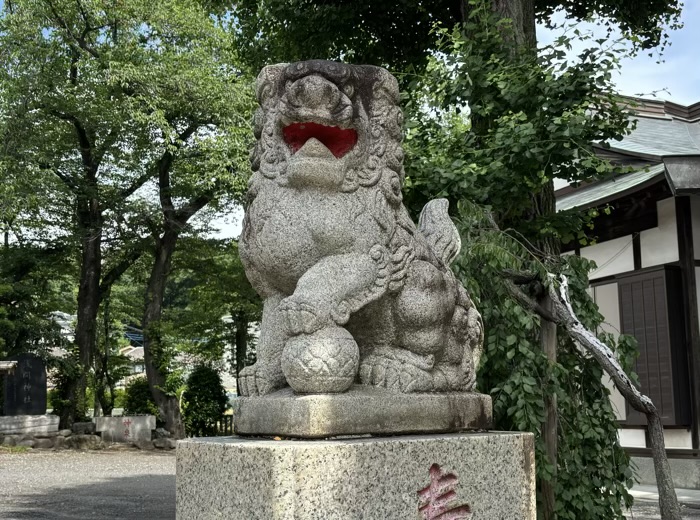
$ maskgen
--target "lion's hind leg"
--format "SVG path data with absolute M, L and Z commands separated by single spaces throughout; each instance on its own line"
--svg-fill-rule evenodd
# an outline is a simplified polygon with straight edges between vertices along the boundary
M 361 362 L 360 375 L 363 384 L 378 386 L 402 392 L 432 392 L 456 390 L 464 388 L 461 363 L 462 358 L 453 361 L 449 347 L 451 340 L 451 327 L 458 295 L 453 276 L 448 272 L 427 261 L 414 260 L 409 268 L 404 286 L 395 297 L 393 303 L 393 317 L 396 334 L 393 345 L 375 349 Z

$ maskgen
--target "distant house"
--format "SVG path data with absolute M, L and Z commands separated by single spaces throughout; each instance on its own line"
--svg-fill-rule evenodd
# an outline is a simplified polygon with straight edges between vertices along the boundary
M 119 350 L 119 354 L 125 356 L 130 360 L 132 369 L 132 375 L 136 375 L 145 373 L 144 349 L 143 344 L 144 339 L 142 330 L 136 328 L 132 326 L 125 326 L 124 331 L 125 338 L 129 340 L 130 345 Z
M 124 356 L 128 358 L 131 362 L 132 370 L 132 374 L 140 374 L 145 373 L 144 351 L 143 347 L 138 347 L 128 346 L 120 349 L 119 353 Z
M 577 187 L 559 184 L 557 193 L 557 210 L 611 207 L 610 215 L 602 214 L 595 221 L 596 245 L 576 247 L 567 254 L 577 254 L 595 261 L 598 267 L 591 275 L 591 292 L 607 321 L 606 327 L 609 331 L 630 334 L 638 339 L 640 354 L 635 366 L 643 391 L 650 396 L 661 413 L 669 456 L 684 459 L 675 461 L 675 467 L 689 464 L 700 455 L 700 323 L 698 315 L 700 264 L 700 120 L 700 103 L 684 106 L 669 102 L 638 99 L 637 128 L 631 135 L 607 148 L 599 147 L 596 152 L 618 164 L 631 167 L 634 171 L 615 178 Z M 620 422 L 619 436 L 621 444 L 638 457 L 642 471 L 650 455 L 645 427 L 645 417 L 627 406 L 615 390 L 612 397 Z M 700 463 L 693 470 L 692 481 L 684 485 L 700 488 Z

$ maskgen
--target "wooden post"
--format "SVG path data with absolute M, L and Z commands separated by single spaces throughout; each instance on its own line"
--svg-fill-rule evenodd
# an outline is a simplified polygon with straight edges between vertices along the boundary
M 690 386 L 691 416 L 691 431 L 692 449 L 700 449 L 700 436 L 699 432 L 700 414 L 700 331 L 696 287 L 695 264 L 690 201 L 688 197 L 684 196 L 675 198 L 679 259 L 682 281 L 684 305 L 686 309 L 686 330 Z
M 546 415 L 542 430 L 548 459 L 554 467 L 554 475 L 551 481 L 541 481 L 541 489 L 543 500 L 543 520 L 556 520 L 555 505 L 556 496 L 555 491 L 556 483 L 558 438 L 557 440 L 558 423 L 556 395 L 545 397 L 545 407 Z M 541 317 L 540 334 L 541 346 L 550 364 L 557 362 L 557 325 Z M 553 308 L 553 302 L 547 293 L 542 299 L 540 303 L 545 310 L 552 312 Z

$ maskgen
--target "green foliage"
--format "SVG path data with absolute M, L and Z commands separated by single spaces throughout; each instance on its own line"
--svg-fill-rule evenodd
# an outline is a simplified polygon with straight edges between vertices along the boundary
M 111 285 L 143 254 L 158 243 L 164 220 L 181 235 L 194 229 L 189 219 L 207 204 L 218 209 L 240 199 L 245 186 L 248 150 L 253 137 L 248 125 L 254 102 L 251 80 L 239 65 L 238 51 L 230 16 L 212 16 L 205 3 L 188 0 L 98 2 L 83 0 L 11 0 L 0 5 L 0 133 L 4 141 L 0 151 L 0 169 L 12 187 L 0 189 L 0 222 L 4 229 L 15 231 L 18 212 L 9 211 L 11 196 L 24 193 L 42 196 L 19 208 L 22 215 L 41 216 L 45 233 L 70 248 L 69 254 L 80 263 L 79 332 L 76 336 L 82 364 L 73 393 L 83 393 L 88 371 L 87 360 L 95 358 L 98 306 Z M 83 402 L 82 394 L 68 402 Z M 101 375 L 107 363 L 102 355 Z
M 20 246 L 13 245 L 0 248 L 0 359 L 6 356 L 27 352 L 34 352 L 44 357 L 48 356 L 50 347 L 57 347 L 66 343 L 60 333 L 60 327 L 50 313 L 60 310 L 72 310 L 70 275 L 71 267 L 62 251 L 53 249 L 42 249 L 28 245 Z
M 157 419 L 159 415 L 158 409 L 152 397 L 148 382 L 145 377 L 135 377 L 128 382 L 125 388 L 123 406 L 124 410 L 123 415 L 139 415 L 146 414 L 155 415 Z
M 222 359 L 227 346 L 233 344 L 232 316 L 242 314 L 249 323 L 261 320 L 262 301 L 249 283 L 240 260 L 237 242 L 209 239 L 185 238 L 181 250 L 175 254 L 173 273 L 166 290 L 162 326 L 167 327 L 167 334 L 176 345 L 177 350 L 185 353 L 196 363 L 216 363 Z
M 215 369 L 207 365 L 198 365 L 190 374 L 187 379 L 186 388 L 183 394 L 182 409 L 187 434 L 191 436 L 212 436 L 216 434 L 216 423 L 221 417 L 228 406 L 228 399 L 219 374 Z
M 115 300 L 111 289 L 104 299 L 99 319 L 101 326 L 97 329 L 96 350 L 93 362 L 94 368 L 90 378 L 90 387 L 87 391 L 92 391 L 102 409 L 102 415 L 110 415 L 115 405 L 117 383 L 124 379 L 131 374 L 133 369 L 132 360 L 128 357 L 119 353 L 122 348 L 129 346 L 129 341 L 124 333 L 125 327 L 117 317 L 122 317 L 119 312 L 119 305 L 116 306 L 117 314 L 115 315 L 113 304 Z M 87 402 L 92 402 L 89 397 Z
M 436 37 L 431 32 L 432 24 L 437 21 L 447 23 L 459 17 L 459 7 L 456 2 L 443 0 L 427 3 L 414 0 L 402 0 L 394 2 L 349 1 L 335 2 L 300 0 L 245 0 L 236 4 L 235 9 L 245 56 L 256 68 L 269 63 L 310 59 L 333 59 L 353 63 L 368 63 L 402 69 L 408 67 L 422 67 L 428 55 L 427 49 L 434 48 Z M 411 38 L 405 37 L 409 29 Z
M 114 408 L 124 408 L 126 401 L 126 393 L 125 389 L 117 388 L 114 392 Z
M 173 170 L 168 194 L 177 200 L 192 200 L 205 193 L 214 196 L 213 206 L 239 199 L 245 187 L 247 154 L 252 138 L 248 123 L 253 106 L 252 81 L 240 71 L 237 47 L 227 19 L 212 17 L 198 2 L 179 0 L 152 3 L 130 0 L 110 4 L 69 0 L 43 1 L 14 0 L 0 7 L 0 131 L 6 138 L 0 153 L 0 166 L 11 181 L 1 192 L 0 208 L 13 207 L 10 197 L 22 192 L 37 198 L 45 228 L 53 224 L 53 235 L 71 243 L 85 223 L 75 204 L 90 198 L 99 202 L 98 224 L 105 238 L 105 271 L 143 250 L 147 242 L 141 239 L 156 230 L 158 214 L 149 199 L 140 190 L 167 168 Z M 8 213 L 8 222 L 17 217 Z
M 533 201 L 550 187 L 552 178 L 557 177 L 576 182 L 614 174 L 616 169 L 593 153 L 593 144 L 622 138 L 632 126 L 615 93 L 612 78 L 621 57 L 622 49 L 595 41 L 572 63 L 566 62 L 565 49 L 571 45 L 573 36 L 563 36 L 553 45 L 536 54 L 527 49 L 513 49 L 508 21 L 499 20 L 483 0 L 471 0 L 469 21 L 453 31 L 441 30 L 444 48 L 452 52 L 433 57 L 425 75 L 414 79 L 415 90 L 408 100 L 407 164 L 410 192 L 409 202 L 416 211 L 431 197 L 446 196 L 454 203 L 465 198 L 490 207 L 502 228 L 513 227 L 535 243 L 547 237 L 566 242 L 583 237 L 588 216 L 572 212 L 564 218 L 543 207 L 533 206 Z
M 583 0 L 539 0 L 535 2 L 537 19 L 546 23 L 557 9 L 563 9 L 568 16 L 579 21 L 595 17 L 611 31 L 616 26 L 638 47 L 642 49 L 650 49 L 661 45 L 661 51 L 668 44 L 669 32 L 681 27 L 680 16 L 683 5 L 679 0 Z
M 470 273 L 470 291 L 483 316 L 486 334 L 477 387 L 492 396 L 496 429 L 534 432 L 536 441 L 537 479 L 549 480 L 553 473 L 540 430 L 545 418 L 545 397 L 556 396 L 559 417 L 556 510 L 558 518 L 575 520 L 624 519 L 622 505 L 630 506 L 632 499 L 627 490 L 633 483 L 629 459 L 617 441 L 617 422 L 609 398 L 609 392 L 602 382 L 603 373 L 597 362 L 582 352 L 563 330 L 558 331 L 558 359 L 556 364 L 549 363 L 539 344 L 540 319 L 512 300 L 501 275 L 505 269 L 530 270 L 539 273 L 542 279 L 547 279 L 547 271 L 512 234 L 494 231 L 479 207 L 464 203 L 460 207 L 460 227 L 467 241 L 455 267 L 459 274 Z M 587 274 L 595 264 L 572 254 L 564 257 L 558 265 L 546 267 L 568 276 L 574 309 L 584 325 L 595 331 L 604 319 L 587 293 Z M 610 335 L 600 333 L 600 337 L 616 352 L 629 372 L 636 350 L 636 341 L 622 335 L 617 345 Z
M 470 10 L 469 1 L 435 0 L 427 3 L 419 0 L 402 0 L 391 2 L 360 0 L 329 2 L 325 0 L 245 0 L 233 6 L 241 36 L 242 52 L 255 69 L 270 63 L 308 59 L 332 59 L 355 63 L 368 63 L 385 66 L 397 72 L 422 72 L 428 59 L 438 48 L 438 38 L 431 30 L 434 24 L 439 24 L 449 29 L 464 21 Z M 512 3 L 514 11 L 531 9 L 532 13 L 524 12 L 525 19 L 532 17 L 541 23 L 548 23 L 555 11 L 562 9 L 571 17 L 579 21 L 594 18 L 609 28 L 620 27 L 628 40 L 637 47 L 645 49 L 667 44 L 669 30 L 680 27 L 679 19 L 682 3 L 678 0 L 537 0 L 530 2 L 509 0 L 497 2 L 501 6 Z M 232 2 L 215 2 L 228 5 Z
M 542 244 L 586 240 L 591 214 L 555 214 L 551 186 L 554 176 L 577 182 L 616 174 L 610 164 L 594 155 L 593 144 L 622 138 L 631 128 L 627 115 L 618 102 L 611 79 L 624 52 L 617 44 L 596 40 L 572 62 L 566 60 L 565 51 L 575 38 L 587 38 L 576 31 L 534 54 L 531 49 L 514 47 L 509 20 L 500 20 L 486 1 L 469 1 L 469 18 L 462 27 L 440 30 L 445 40 L 423 75 L 413 77 L 413 90 L 406 98 L 409 114 L 407 125 L 407 202 L 414 212 L 435 195 L 447 197 L 458 210 L 464 250 L 456 266 L 484 317 L 486 339 L 479 375 L 480 389 L 492 395 L 496 428 L 536 433 L 537 481 L 550 480 L 555 472 L 547 457 L 541 430 L 545 417 L 545 399 L 556 395 L 559 419 L 555 513 L 562 519 L 623 519 L 623 506 L 631 504 L 629 459 L 617 442 L 617 424 L 598 365 L 586 355 L 560 330 L 558 336 L 558 363 L 551 365 L 540 347 L 540 319 L 513 300 L 503 280 L 504 269 L 534 272 L 539 280 L 551 281 L 548 273 L 568 275 L 574 308 L 586 326 L 595 331 L 602 318 L 585 291 L 590 263 L 576 257 L 546 256 Z M 617 346 L 609 334 L 604 340 L 628 363 L 633 358 L 634 342 L 624 337 Z M 504 232 L 495 231 L 490 219 L 466 199 L 486 206 Z
M 77 403 L 76 409 L 80 411 L 75 418 L 76 421 L 90 420 L 84 412 L 93 404 L 87 400 L 86 395 L 79 396 L 72 394 L 72 389 L 71 382 L 78 378 L 82 369 L 78 362 L 77 349 L 72 345 L 67 348 L 66 355 L 52 359 L 47 364 L 47 368 L 53 373 L 52 378 L 54 385 L 54 389 L 51 395 L 51 405 L 53 409 L 53 414 L 61 417 L 64 411 Z M 60 427 L 69 427 L 69 425 L 62 425 Z

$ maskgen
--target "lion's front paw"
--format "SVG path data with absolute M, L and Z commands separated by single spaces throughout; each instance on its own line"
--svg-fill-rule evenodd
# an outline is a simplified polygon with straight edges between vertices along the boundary
M 239 373 L 238 379 L 240 390 L 242 396 L 255 396 L 267 394 L 286 386 L 286 381 L 281 371 L 274 374 L 255 363 L 254 365 L 246 367 Z
M 414 392 L 427 392 L 434 391 L 435 382 L 431 373 L 432 360 L 422 359 L 411 353 L 395 349 L 379 349 L 361 361 L 360 372 L 360 377 L 362 384 L 381 387 L 405 393 Z
M 311 334 L 324 327 L 329 324 L 329 315 L 328 310 L 321 310 L 315 305 L 308 301 L 293 295 L 282 300 L 279 305 L 278 310 L 283 316 L 289 335 L 293 336 L 301 334 Z

